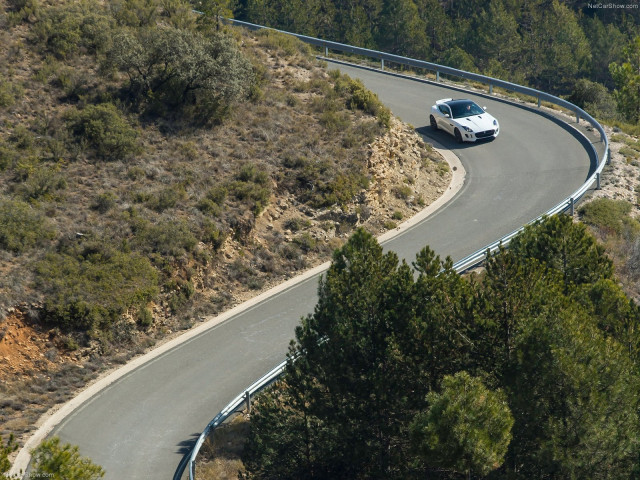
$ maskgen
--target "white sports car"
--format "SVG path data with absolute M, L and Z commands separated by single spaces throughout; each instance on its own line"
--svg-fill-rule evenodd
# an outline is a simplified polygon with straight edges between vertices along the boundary
M 449 98 L 439 100 L 431 107 L 430 122 L 431 127 L 436 130 L 441 129 L 453 135 L 458 142 L 474 142 L 481 139 L 492 139 L 498 136 L 499 132 L 499 124 L 497 120 L 474 102 L 466 99 L 453 99 Z

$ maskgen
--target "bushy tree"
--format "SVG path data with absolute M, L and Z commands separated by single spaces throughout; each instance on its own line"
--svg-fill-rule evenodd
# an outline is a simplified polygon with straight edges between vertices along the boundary
M 574 85 L 572 93 L 568 100 L 582 108 L 594 117 L 604 119 L 614 119 L 617 115 L 615 100 L 607 88 L 601 84 L 593 82 L 587 79 L 579 79 Z
M 380 16 L 378 40 L 378 44 L 382 50 L 407 57 L 422 57 L 427 47 L 427 38 L 424 23 L 418 14 L 418 10 L 413 0 L 389 0 L 383 2 L 383 7 Z
M 116 36 L 108 57 L 111 64 L 129 76 L 128 92 L 133 100 L 137 102 L 150 113 L 163 115 L 176 111 L 204 122 L 214 122 L 223 118 L 232 103 L 246 97 L 253 78 L 251 63 L 240 52 L 233 38 L 220 32 L 210 34 L 206 37 L 194 31 L 156 27 L 134 31 L 124 31 Z

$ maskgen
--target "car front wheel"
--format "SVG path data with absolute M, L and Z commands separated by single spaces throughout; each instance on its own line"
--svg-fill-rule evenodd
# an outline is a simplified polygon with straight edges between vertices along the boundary
M 438 130 L 438 126 L 436 121 L 433 115 L 430 115 L 430 125 L 432 129 L 437 130 Z
M 454 134 L 455 138 L 458 143 L 463 143 L 463 139 L 461 134 L 459 130 L 456 128 L 454 132 Z

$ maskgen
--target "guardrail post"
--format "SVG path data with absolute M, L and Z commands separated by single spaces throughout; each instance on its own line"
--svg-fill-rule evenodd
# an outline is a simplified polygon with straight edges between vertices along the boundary
M 601 189 L 601 181 L 600 177 L 601 175 L 602 174 L 598 173 L 596 175 L 597 186 L 596 189 L 599 190 Z
M 328 57 L 329 55 L 328 51 L 328 47 L 326 45 L 325 48 L 325 57 Z
M 247 414 L 250 414 L 251 412 L 251 396 L 249 391 L 246 391 L 245 394 L 245 398 Z
M 541 98 L 542 97 L 538 96 L 538 108 L 542 107 L 541 106 Z
M 575 208 L 574 203 L 574 199 L 572 196 L 570 199 L 570 215 L 573 216 L 574 216 L 575 211 L 574 213 Z
M 611 164 L 611 152 L 610 147 L 607 152 L 607 157 L 606 164 L 609 165 Z
M 580 122 L 580 116 L 578 112 L 576 112 L 576 123 L 579 124 Z
M 436 82 L 438 82 L 439 84 L 440 80 L 440 73 L 437 69 L 436 72 Z
M 493 93 L 493 84 L 489 84 L 489 94 L 492 95 Z
M 381 62 L 381 70 L 384 71 L 384 60 L 382 57 Z

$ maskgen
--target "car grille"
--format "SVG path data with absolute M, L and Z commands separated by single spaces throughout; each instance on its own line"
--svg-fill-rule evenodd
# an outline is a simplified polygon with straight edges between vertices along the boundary
M 479 132 L 475 134 L 476 136 L 476 138 L 485 138 L 491 136 L 493 136 L 495 132 L 495 130 L 486 130 L 488 131 Z

